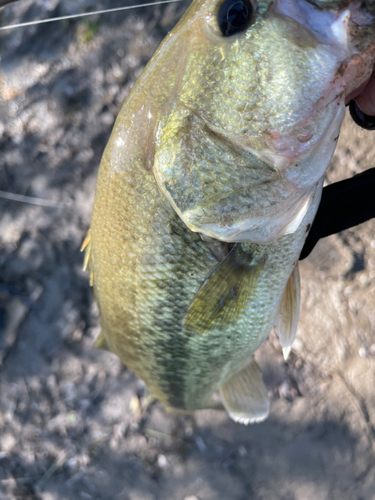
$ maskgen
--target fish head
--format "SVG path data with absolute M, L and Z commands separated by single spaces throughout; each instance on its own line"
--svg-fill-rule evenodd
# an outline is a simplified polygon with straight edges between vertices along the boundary
M 190 229 L 223 241 L 243 241 L 266 243 L 298 229 L 311 203 L 334 151 L 345 111 L 345 98 L 369 78 L 373 69 L 375 53 L 375 1 L 276 0 L 272 1 L 236 0 L 195 0 L 171 35 L 170 42 L 183 40 L 180 69 L 173 94 L 158 123 L 155 142 L 154 174 L 160 189 L 178 214 Z

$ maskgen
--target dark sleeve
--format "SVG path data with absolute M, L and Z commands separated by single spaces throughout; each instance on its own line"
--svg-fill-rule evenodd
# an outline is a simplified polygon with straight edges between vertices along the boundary
M 322 197 L 317 213 L 300 256 L 300 260 L 306 258 L 315 246 L 319 239 L 355 226 L 375 217 L 375 168 L 372 168 L 350 178 L 325 187 L 323 190 Z

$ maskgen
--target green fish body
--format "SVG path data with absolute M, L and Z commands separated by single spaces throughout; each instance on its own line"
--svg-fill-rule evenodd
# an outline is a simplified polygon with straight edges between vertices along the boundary
M 286 356 L 295 337 L 299 308 L 299 281 L 297 261 L 320 200 L 324 172 L 333 153 L 345 110 L 345 97 L 370 76 L 374 59 L 375 23 L 370 10 L 356 2 L 308 2 L 301 0 L 282 0 L 253 3 L 242 0 L 240 11 L 235 1 L 194 0 L 187 12 L 159 48 L 134 87 L 120 112 L 100 166 L 91 226 L 84 245 L 99 311 L 102 331 L 96 345 L 111 350 L 146 383 L 147 387 L 170 411 L 191 412 L 212 406 L 211 395 L 218 389 L 227 412 L 236 421 L 247 423 L 266 418 L 269 406 L 265 388 L 253 355 L 275 325 Z M 241 28 L 237 15 L 245 17 Z

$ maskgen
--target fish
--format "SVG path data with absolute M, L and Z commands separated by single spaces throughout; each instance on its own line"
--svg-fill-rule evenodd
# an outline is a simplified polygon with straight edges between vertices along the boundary
M 264 420 L 270 411 L 267 391 L 254 354 L 275 327 L 286 359 L 296 336 L 300 299 L 299 256 L 321 200 L 324 174 L 335 148 L 345 111 L 345 99 L 371 78 L 375 57 L 375 2 L 341 0 L 193 0 L 183 17 L 158 48 L 131 91 L 118 116 L 100 165 L 90 228 L 82 246 L 99 310 L 101 333 L 94 346 L 111 351 L 144 382 L 151 393 L 172 413 L 188 414 L 217 405 L 214 395 L 219 392 L 223 407 L 234 421 L 246 424 Z

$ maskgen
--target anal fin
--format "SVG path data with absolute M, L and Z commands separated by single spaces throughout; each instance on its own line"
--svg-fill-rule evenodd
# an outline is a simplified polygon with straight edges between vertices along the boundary
M 279 340 L 283 351 L 284 359 L 287 360 L 293 343 L 295 339 L 299 317 L 300 301 L 300 278 L 298 264 L 297 263 L 288 281 L 281 301 L 278 322 L 275 329 L 279 337 Z
M 269 402 L 266 389 L 263 381 L 261 372 L 253 356 L 251 362 L 239 372 L 234 375 L 224 384 L 220 388 L 220 392 L 223 403 L 230 417 L 235 421 L 246 425 L 250 423 L 260 422 L 267 418 L 269 411 Z

